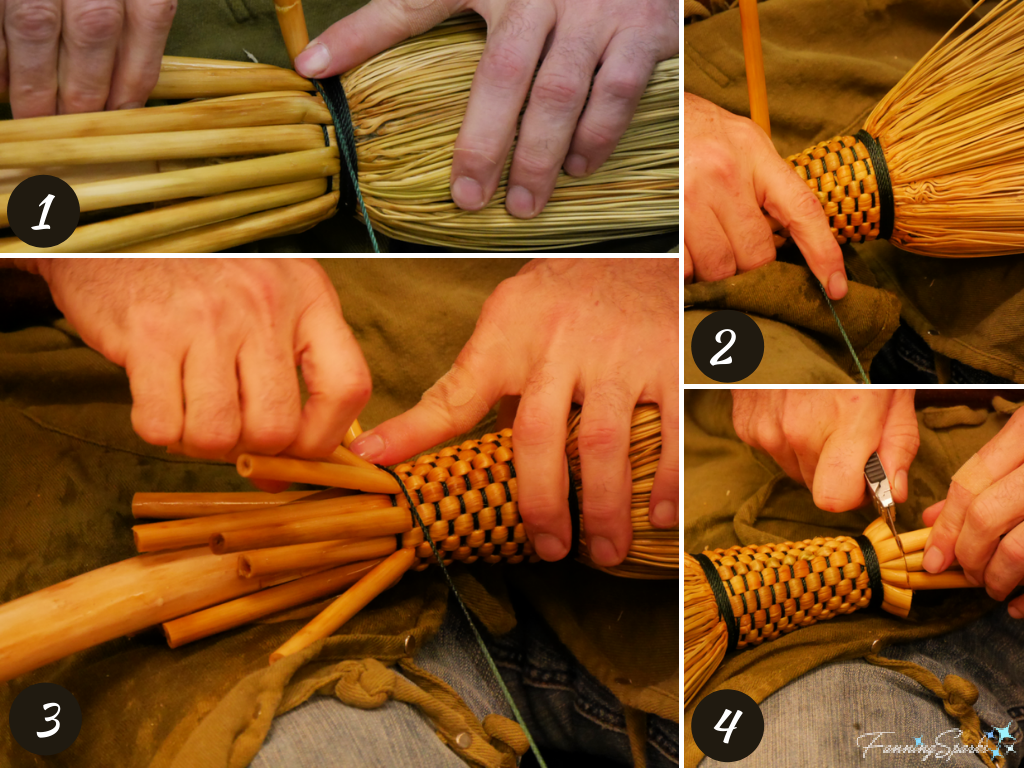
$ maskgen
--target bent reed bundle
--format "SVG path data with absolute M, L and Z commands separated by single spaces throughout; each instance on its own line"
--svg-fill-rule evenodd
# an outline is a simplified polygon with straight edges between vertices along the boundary
M 70 239 L 46 252 L 128 252 L 213 251 L 303 230 L 334 215 L 340 200 L 357 215 L 331 115 L 310 81 L 291 71 L 264 64 L 164 57 L 154 99 L 196 99 L 185 103 L 105 113 L 34 118 L 0 123 L 0 230 L 8 225 L 6 210 L 10 192 L 23 179 L 40 173 L 61 177 L 76 190 L 83 214 L 82 223 Z M 419 244 L 477 250 L 528 250 L 563 247 L 669 231 L 678 228 L 679 58 L 658 64 L 629 127 L 610 159 L 590 177 L 576 178 L 561 173 L 547 208 L 533 220 L 515 219 L 504 208 L 509 161 L 494 199 L 480 212 L 461 211 L 450 198 L 449 182 L 455 139 L 465 114 L 471 82 L 486 41 L 485 24 L 477 17 L 462 16 L 389 49 L 342 76 L 354 127 L 360 190 L 375 230 Z M 0 239 L 0 253 L 34 250 L 14 237 Z
M 0 681 L 7 680 L 84 648 L 161 623 L 168 643 L 174 647 L 340 593 L 333 603 L 270 657 L 273 662 L 329 635 L 409 570 L 422 570 L 436 563 L 435 546 L 447 566 L 455 562 L 520 563 L 537 561 L 520 516 L 511 430 L 503 430 L 397 465 L 391 473 L 370 465 L 342 447 L 324 462 L 242 454 L 235 465 L 242 476 L 361 488 L 357 493 L 328 490 L 284 494 L 242 493 L 139 493 L 133 501 L 133 516 L 147 521 L 132 528 L 139 557 L 106 566 L 0 606 Z M 605 572 L 631 578 L 678 579 L 678 531 L 652 530 L 646 517 L 661 447 L 660 415 L 655 404 L 635 408 L 631 428 L 633 542 L 624 563 Z M 577 497 L 582 493 L 577 446 L 579 411 L 570 418 L 567 452 Z M 595 568 L 588 555 L 586 526 L 579 516 L 576 559 Z M 107 606 L 85 614 L 85 605 Z M 345 438 L 349 443 L 360 431 L 353 428 Z
M 972 588 L 955 561 L 948 572 L 932 574 L 923 571 L 923 552 L 931 527 L 899 535 L 905 559 L 883 517 L 872 521 L 861 536 L 820 537 L 797 542 L 719 549 L 693 556 L 684 553 L 684 707 L 688 706 L 721 663 L 727 652 L 754 646 L 815 623 L 866 608 L 878 608 L 904 618 L 909 616 L 914 590 Z
M 1024 253 L 1024 229 L 1020 222 L 1020 200 L 1024 193 L 1024 43 L 1024 5 L 1018 0 L 1003 0 L 974 25 L 961 29 L 985 0 L 976 4 L 900 81 L 869 115 L 862 131 L 855 136 L 838 136 L 787 158 L 821 202 L 834 236 L 840 243 L 887 239 L 902 250 L 933 257 L 979 257 Z

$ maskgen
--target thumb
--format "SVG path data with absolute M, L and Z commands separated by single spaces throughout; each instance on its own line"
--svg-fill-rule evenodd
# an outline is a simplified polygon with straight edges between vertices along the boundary
M 915 457 L 920 443 L 919 430 L 914 404 L 914 390 L 896 390 L 893 395 L 883 428 L 878 454 L 887 476 L 892 479 L 893 500 L 902 504 L 909 497 L 908 478 L 909 468 Z
M 444 441 L 463 433 L 475 426 L 487 413 L 503 393 L 504 376 L 500 358 L 483 360 L 483 355 L 467 354 L 468 345 L 450 370 L 425 392 L 420 402 L 408 411 L 365 432 L 353 441 L 350 448 L 364 459 L 379 464 L 390 465 L 406 459 Z
M 362 63 L 374 55 L 408 38 L 429 30 L 449 17 L 457 4 L 456 0 L 443 0 L 432 2 L 412 2 L 408 0 L 373 0 L 331 26 L 311 42 L 295 61 L 295 70 L 307 78 L 321 78 L 342 73 Z

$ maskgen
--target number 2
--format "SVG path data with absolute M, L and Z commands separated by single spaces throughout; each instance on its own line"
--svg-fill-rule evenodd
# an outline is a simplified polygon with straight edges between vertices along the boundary
M 726 728 L 721 727 L 732 711 L 728 709 L 725 709 L 718 723 L 713 730 L 726 733 L 722 743 L 728 744 L 732 733 L 736 726 L 738 721 L 743 713 L 741 711 L 737 710 L 730 725 Z
M 44 712 L 51 707 L 57 707 L 57 712 L 51 716 L 44 718 L 44 722 L 54 722 L 53 728 L 47 731 L 42 731 L 36 732 L 38 738 L 47 738 L 57 733 L 60 727 L 60 723 L 56 720 L 60 713 L 60 705 L 55 702 L 44 704 L 43 708 Z
M 733 360 L 731 356 L 724 360 L 720 359 L 724 353 L 730 349 L 734 344 L 736 340 L 736 333 L 732 330 L 727 328 L 719 331 L 715 337 L 715 342 L 722 343 L 722 335 L 726 333 L 731 335 L 729 342 L 717 353 L 713 356 L 710 362 L 711 365 L 718 365 L 731 364 Z
M 38 225 L 31 227 L 32 230 L 49 230 L 51 225 L 45 224 L 45 221 L 52 203 L 55 197 L 53 194 L 48 194 L 39 205 L 43 207 L 43 211 Z

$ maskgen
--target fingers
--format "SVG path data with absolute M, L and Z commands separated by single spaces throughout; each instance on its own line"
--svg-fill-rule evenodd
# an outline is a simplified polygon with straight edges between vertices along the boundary
M 690 284 L 693 280 L 694 271 L 692 258 L 688 248 L 684 243 L 683 250 L 684 248 L 684 284 Z
M 306 78 L 321 78 L 342 73 L 363 62 L 372 56 L 412 36 L 427 31 L 448 17 L 457 3 L 453 0 L 436 0 L 424 3 L 411 0 L 373 0 L 330 27 L 310 43 L 306 50 L 295 59 L 295 70 Z
M 755 189 L 766 210 L 786 227 L 804 256 L 810 269 L 826 288 L 830 299 L 842 299 L 847 293 L 847 282 L 841 250 L 830 230 L 827 219 L 817 198 L 789 164 L 777 156 L 770 147 L 765 147 L 764 161 L 754 165 Z
M 370 373 L 356 339 L 342 318 L 333 292 L 305 312 L 296 331 L 296 347 L 309 397 L 302 411 L 299 435 L 288 449 L 289 454 L 301 457 L 316 458 L 327 455 L 340 444 L 346 430 L 369 400 L 371 389 Z
M 1021 595 L 1010 603 L 1008 607 L 1008 612 L 1012 619 L 1019 620 L 1024 618 L 1024 595 Z
M 141 359 L 127 358 L 125 365 L 129 380 L 133 403 L 131 417 L 133 429 L 143 440 L 154 445 L 170 445 L 181 440 L 184 423 L 181 356 L 159 345 L 154 345 L 149 354 Z
M 57 60 L 62 17 L 60 0 L 6 0 L 4 22 L 9 72 L 9 94 L 13 118 L 22 118 L 55 114 L 58 82 L 57 73 Z
M 933 525 L 924 549 L 925 554 L 922 563 L 924 569 L 931 573 L 938 573 L 947 569 L 955 557 L 955 546 L 964 522 L 968 507 L 975 496 L 955 481 L 950 486 L 944 505 Z
M 285 341 L 262 335 L 248 338 L 238 352 L 238 374 L 240 382 L 242 429 L 240 444 L 244 450 L 267 455 L 274 455 L 281 452 L 298 437 L 301 412 L 300 395 L 290 347 Z
M 183 373 L 185 415 L 182 441 L 186 454 L 207 458 L 221 458 L 237 445 L 241 431 L 241 414 L 239 406 L 239 387 L 236 371 L 236 350 L 224 347 L 214 336 L 210 335 L 196 341 L 186 354 Z
M 1024 505 L 1020 502 L 1024 495 L 1024 467 L 1020 467 L 979 494 L 970 504 L 965 517 L 962 535 L 955 542 L 955 556 L 969 581 L 978 584 L 986 583 L 989 577 L 998 581 L 1001 577 L 996 573 L 990 573 L 993 565 L 990 561 L 1000 545 L 1000 538 L 1024 520 Z M 1014 554 L 1016 542 L 1011 541 L 1004 556 Z M 1003 594 L 995 599 L 1002 599 Z
M 880 419 L 873 419 L 871 414 L 867 414 L 855 424 L 844 422 L 825 440 L 814 472 L 813 495 L 815 504 L 824 511 L 843 512 L 859 507 L 865 500 L 865 484 L 863 469 L 871 455 L 878 449 L 883 424 Z
M 159 76 L 161 58 L 176 10 L 177 0 L 127 0 L 125 11 L 126 16 L 115 68 L 106 105 L 109 110 L 143 107 Z
M 485 48 L 473 79 L 466 114 L 455 143 L 451 175 L 451 191 L 454 202 L 463 210 L 478 210 L 486 205 L 496 190 L 516 133 L 519 113 L 528 91 L 547 36 L 556 21 L 551 8 L 521 1 L 508 4 L 501 17 L 491 24 Z M 513 195 L 511 178 L 506 206 L 515 205 L 517 211 L 533 210 L 534 204 L 523 200 L 530 193 L 522 188 Z M 523 175 L 523 163 L 534 160 L 528 156 L 529 149 L 520 161 L 519 176 Z M 530 130 L 536 138 L 537 125 L 535 120 Z M 563 155 L 556 161 L 555 170 L 561 164 Z M 540 98 L 537 109 L 544 109 Z M 510 206 L 508 212 L 518 215 Z
M 509 213 L 519 218 L 531 218 L 539 214 L 549 200 L 587 98 L 597 65 L 609 38 L 599 35 L 595 37 L 592 28 L 563 30 L 564 24 L 556 28 L 553 44 L 538 71 L 521 124 L 509 176 L 506 206 Z
M 736 272 L 743 272 L 755 269 L 775 259 L 776 253 L 772 231 L 759 208 L 751 204 L 754 199 L 753 190 L 749 189 L 749 194 L 726 198 L 721 206 L 714 209 L 718 219 L 729 240 L 735 261 Z
M 882 432 L 878 454 L 887 476 L 893 479 L 891 483 L 894 501 L 898 503 L 904 503 L 909 496 L 908 481 L 909 468 L 915 457 L 920 443 L 919 429 L 914 404 L 914 390 L 894 390 Z
M 945 500 L 942 500 L 930 506 L 922 512 L 923 522 L 925 527 L 932 527 L 945 506 Z
M 1024 580 L 1024 526 L 1018 525 L 1003 537 L 984 572 L 985 584 L 989 597 L 1002 602 L 1016 586 Z
M 66 2 L 63 13 L 58 64 L 58 90 L 57 111 L 62 114 L 95 111 L 102 109 L 107 101 L 115 57 L 124 19 L 124 8 L 121 0 L 79 0 Z
M 572 176 L 585 176 L 597 170 L 610 156 L 629 125 L 656 63 L 654 54 L 647 46 L 637 41 L 634 31 L 617 34 L 607 46 L 600 68 L 595 77 L 589 98 L 572 138 L 564 165 L 565 172 Z
M 569 481 L 565 450 L 568 415 L 571 403 L 574 382 L 567 372 L 551 365 L 536 370 L 528 380 L 517 411 L 513 427 L 515 460 L 520 513 L 536 552 L 542 559 L 551 561 L 561 559 L 570 549 L 571 528 L 568 509 Z
M 582 476 L 582 501 L 584 526 L 590 558 L 597 564 L 605 567 L 616 565 L 625 558 L 632 540 L 632 528 L 630 514 L 631 474 L 628 456 L 630 420 L 636 400 L 635 394 L 624 390 L 620 384 L 604 381 L 586 392 L 582 411 L 578 442 Z
M 686 247 L 692 257 L 693 279 L 702 282 L 713 282 L 736 274 L 736 260 L 731 243 L 716 216 L 708 207 L 697 207 L 692 214 L 688 212 L 687 225 L 684 230 L 684 239 Z
M 651 493 L 650 506 L 650 522 L 655 528 L 669 529 L 678 525 L 679 477 L 679 437 L 678 414 L 678 391 L 658 400 L 661 417 L 661 453 Z

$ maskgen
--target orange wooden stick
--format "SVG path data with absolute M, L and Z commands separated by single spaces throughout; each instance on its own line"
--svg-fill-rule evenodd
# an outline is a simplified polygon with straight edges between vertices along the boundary
M 305 49 L 309 42 L 309 37 L 303 11 L 301 0 L 281 0 L 275 3 L 275 8 L 279 24 L 288 54 L 293 63 L 296 57 Z
M 243 454 L 237 460 L 236 469 L 241 476 L 253 479 L 263 479 L 305 483 L 345 488 L 372 493 L 401 494 L 401 488 L 394 478 L 382 470 L 336 464 L 328 462 L 320 462 L 276 456 L 262 456 L 251 454 Z
M 771 136 L 762 48 L 758 17 L 757 0 L 739 0 L 743 45 L 751 119 Z

